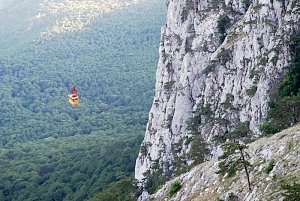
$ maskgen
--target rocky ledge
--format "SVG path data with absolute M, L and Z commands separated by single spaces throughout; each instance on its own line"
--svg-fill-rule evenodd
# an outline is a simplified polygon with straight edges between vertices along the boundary
M 160 201 L 172 200 L 173 201 L 195 201 L 232 200 L 232 197 L 240 201 L 273 200 L 283 200 L 281 184 L 291 184 L 300 180 L 300 125 L 296 125 L 273 136 L 261 138 L 253 143 L 249 144 L 247 151 L 250 154 L 248 159 L 252 166 L 250 174 L 250 178 L 253 190 L 250 193 L 247 186 L 247 181 L 244 170 L 237 172 L 236 176 L 228 178 L 215 174 L 218 170 L 218 160 L 214 160 L 206 162 L 195 167 L 189 172 L 181 175 L 173 180 L 167 183 L 155 194 L 149 196 L 145 195 L 140 197 L 143 201 L 147 200 Z M 175 180 L 179 180 L 182 186 L 179 191 L 170 198 L 168 196 L 169 188 Z

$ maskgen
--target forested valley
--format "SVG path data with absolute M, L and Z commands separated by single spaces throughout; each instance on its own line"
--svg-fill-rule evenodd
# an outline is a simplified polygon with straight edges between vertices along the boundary
M 41 37 L 40 33 L 50 26 L 54 20 L 39 21 L 36 26 L 26 28 L 22 24 L 26 18 L 39 4 L 29 0 L 21 3 L 12 0 L 9 8 L 0 9 L 0 68 L 0 196 L 0 200 L 8 201 L 13 200 L 84 200 L 95 197 L 93 200 L 108 200 L 117 197 L 118 192 L 112 189 L 123 182 L 131 184 L 135 161 L 145 128 L 154 90 L 156 65 L 158 60 L 158 49 L 160 37 L 160 28 L 164 22 L 166 5 L 164 1 L 157 0 L 145 1 L 96 16 L 83 30 L 60 33 L 50 37 Z M 67 96 L 70 85 L 77 85 L 81 104 L 75 107 L 69 105 Z M 10 14 L 8 23 L 4 16 Z M 129 198 L 121 198 L 129 200 L 133 199 L 131 193 Z M 131 192 L 133 187 L 127 185 Z

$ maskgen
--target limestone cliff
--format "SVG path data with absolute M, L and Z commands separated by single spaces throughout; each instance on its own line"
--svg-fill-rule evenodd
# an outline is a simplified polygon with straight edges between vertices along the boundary
M 212 155 L 217 155 L 217 145 L 212 143 L 213 137 L 231 131 L 241 122 L 246 122 L 252 135 L 259 135 L 258 125 L 266 118 L 270 98 L 276 89 L 291 60 L 289 46 L 290 36 L 299 32 L 299 0 L 293 0 L 220 0 L 167 0 L 168 8 L 166 26 L 161 29 L 160 54 L 156 78 L 156 87 L 154 100 L 150 113 L 144 140 L 136 163 L 135 178 L 142 182 L 146 176 L 159 169 L 166 175 L 173 176 L 179 168 L 178 164 L 191 164 L 191 159 L 188 154 L 191 146 L 191 135 L 188 129 L 188 122 L 197 115 L 199 116 L 199 124 L 197 130 L 205 141 L 210 142 Z
M 236 176 L 231 178 L 221 177 L 215 173 L 218 169 L 218 160 L 212 160 L 204 163 L 194 168 L 189 172 L 180 176 L 175 179 L 180 181 L 182 185 L 181 189 L 169 200 L 168 195 L 169 188 L 173 181 L 169 182 L 155 194 L 148 197 L 144 197 L 144 200 L 161 201 L 165 200 L 182 201 L 204 201 L 225 200 L 253 201 L 260 200 L 283 200 L 281 184 L 293 184 L 293 182 L 299 182 L 300 178 L 300 160 L 299 156 L 300 150 L 300 125 L 299 125 L 283 131 L 269 138 L 263 138 L 249 145 L 248 152 L 250 156 L 249 160 L 253 167 L 250 173 L 250 178 L 253 188 L 251 192 L 248 191 L 246 177 L 244 171 L 238 172 Z

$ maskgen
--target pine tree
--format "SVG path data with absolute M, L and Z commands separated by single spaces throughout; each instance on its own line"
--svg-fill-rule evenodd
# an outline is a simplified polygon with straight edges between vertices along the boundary
M 249 155 L 245 150 L 249 147 L 244 144 L 240 144 L 240 143 L 236 141 L 231 141 L 233 142 L 227 142 L 220 146 L 224 152 L 223 155 L 219 157 L 219 161 L 220 159 L 222 160 L 219 164 L 219 171 L 216 173 L 224 176 L 226 173 L 228 177 L 234 176 L 237 173 L 235 172 L 244 168 L 247 179 L 249 191 L 252 191 L 251 187 L 249 171 L 249 167 L 251 166 L 250 162 L 246 160 L 246 156 L 250 156 Z

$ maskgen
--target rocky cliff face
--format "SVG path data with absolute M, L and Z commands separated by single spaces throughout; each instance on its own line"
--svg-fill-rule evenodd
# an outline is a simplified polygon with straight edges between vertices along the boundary
M 191 159 L 188 154 L 191 147 L 191 133 L 188 128 L 188 124 L 192 119 L 197 117 L 197 130 L 205 141 L 211 143 L 212 154 L 215 155 L 218 150 L 212 142 L 213 137 L 231 131 L 241 122 L 245 122 L 251 131 L 251 135 L 259 135 L 258 127 L 267 115 L 269 101 L 288 66 L 291 56 L 289 49 L 290 36 L 299 32 L 299 1 L 295 0 L 242 0 L 168 0 L 167 24 L 161 29 L 160 55 L 156 78 L 156 91 L 150 114 L 145 136 L 136 164 L 135 178 L 142 182 L 146 176 L 159 169 L 167 175 L 173 175 L 179 168 L 178 164 L 191 164 Z
M 176 178 L 182 185 L 181 189 L 170 199 L 168 199 L 168 193 L 170 186 L 174 181 L 169 182 L 155 194 L 150 196 L 145 196 L 143 200 L 161 201 L 165 200 L 182 201 L 186 200 L 191 201 L 233 200 L 245 201 L 268 200 L 282 200 L 282 193 L 281 184 L 293 184 L 293 182 L 299 182 L 300 178 L 300 170 L 299 166 L 300 162 L 299 154 L 300 150 L 300 125 L 292 128 L 285 130 L 280 133 L 275 135 L 270 138 L 263 138 L 249 145 L 248 152 L 250 156 L 249 160 L 253 167 L 250 173 L 250 178 L 253 188 L 251 192 L 248 191 L 247 182 L 244 171 L 238 172 L 236 176 L 231 178 L 223 178 L 216 174 L 218 170 L 218 164 L 217 160 L 213 160 L 204 163 L 192 169 L 191 171 Z

